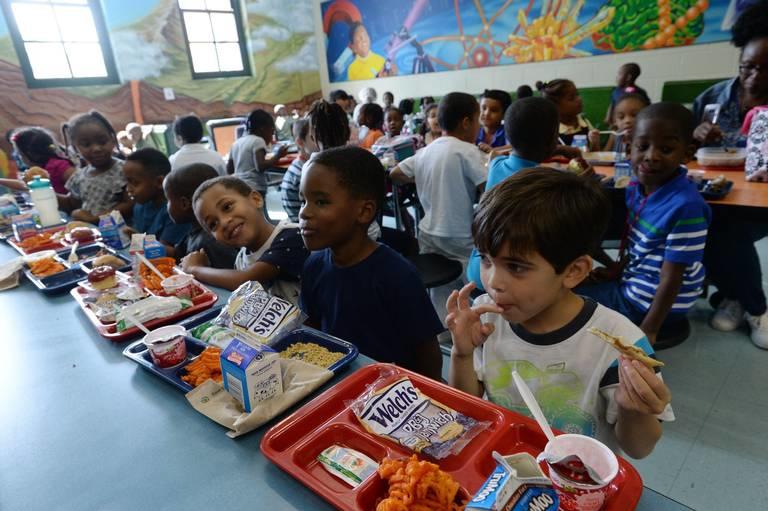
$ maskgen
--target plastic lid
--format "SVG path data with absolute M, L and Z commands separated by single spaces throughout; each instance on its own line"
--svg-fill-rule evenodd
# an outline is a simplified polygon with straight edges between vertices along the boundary
M 33 180 L 26 185 L 31 189 L 51 188 L 50 180 L 46 179 L 42 179 L 38 174 L 38 176 L 34 176 Z

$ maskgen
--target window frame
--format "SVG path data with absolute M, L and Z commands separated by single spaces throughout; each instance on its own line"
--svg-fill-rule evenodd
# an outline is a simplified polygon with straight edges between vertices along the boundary
M 191 74 L 193 80 L 198 80 L 214 78 L 243 77 L 252 77 L 250 58 L 248 50 L 248 46 L 243 27 L 243 20 L 239 0 L 229 0 L 232 9 L 231 13 L 234 14 L 238 39 L 238 44 L 243 64 L 243 69 L 239 71 L 196 72 L 191 54 L 190 43 L 184 18 L 184 12 L 212 13 L 230 13 L 230 11 L 223 11 L 204 9 L 182 9 L 179 4 L 178 0 L 174 0 L 176 4 L 176 8 L 179 15 L 179 21 L 182 28 L 187 56 Z
M 11 6 L 12 0 L 0 0 L 0 5 L 8 27 L 10 36 L 15 50 L 28 88 L 34 89 L 78 86 L 101 85 L 113 85 L 121 83 L 119 77 L 109 36 L 100 0 L 87 0 L 87 5 L 91 12 L 99 40 L 99 44 L 107 73 L 106 77 L 39 78 L 35 77 L 25 46 L 25 41 L 21 35 Z

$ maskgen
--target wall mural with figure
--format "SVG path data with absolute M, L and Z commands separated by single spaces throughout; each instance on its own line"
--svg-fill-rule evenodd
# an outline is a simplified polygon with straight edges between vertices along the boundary
M 11 128 L 24 125 L 41 125 L 58 133 L 60 124 L 76 113 L 95 108 L 103 112 L 118 130 L 141 115 L 144 122 L 155 124 L 172 122 L 177 115 L 194 112 L 205 119 L 242 115 L 259 106 L 271 111 L 274 104 L 282 103 L 291 108 L 303 109 L 320 96 L 320 82 L 317 49 L 312 17 L 313 0 L 291 0 L 292 8 L 309 14 L 285 19 L 285 0 L 245 0 L 241 5 L 253 76 L 192 80 L 177 0 L 102 0 L 102 7 L 121 82 L 119 85 L 28 89 L 4 19 L 0 15 L 0 94 L 4 98 L 0 105 L 0 134 Z M 173 88 L 175 100 L 165 100 L 162 88 Z M 141 112 L 134 112 L 137 95 Z
M 332 0 L 321 3 L 323 27 L 330 80 L 334 82 L 542 61 L 724 41 L 730 38 L 730 27 L 738 14 L 751 0 L 387 0 Z

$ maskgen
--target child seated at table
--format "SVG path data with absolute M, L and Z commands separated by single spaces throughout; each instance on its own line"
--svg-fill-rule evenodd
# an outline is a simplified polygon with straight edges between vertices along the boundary
M 46 169 L 54 191 L 59 194 L 66 194 L 65 182 L 76 172 L 76 167 L 66 154 L 66 149 L 59 144 L 48 130 L 40 127 L 28 127 L 16 130 L 12 136 L 13 147 L 28 167 L 37 166 Z
M 473 247 L 471 232 L 471 221 L 473 213 L 473 206 L 482 190 L 481 185 L 486 182 L 485 156 L 474 144 L 479 128 L 479 107 L 474 97 L 465 93 L 453 92 L 443 97 L 438 108 L 438 121 L 445 135 L 410 157 L 399 163 L 390 174 L 391 179 L 398 183 L 415 183 L 424 212 L 424 216 L 419 225 L 419 245 L 422 253 L 436 253 L 458 261 L 465 267 Z
M 476 139 L 476 144 L 485 152 L 490 152 L 492 148 L 498 147 L 506 145 L 506 141 L 504 127 L 502 124 L 505 114 L 512 101 L 510 94 L 501 90 L 490 90 L 486 89 L 481 96 L 480 105 L 480 121 L 481 127 Z
M 618 262 L 608 268 L 594 271 L 593 282 L 580 286 L 577 291 L 621 313 L 640 326 L 653 345 L 663 324 L 682 321 L 701 293 L 705 273 L 702 260 L 712 213 L 694 183 L 689 180 L 683 163 L 692 157 L 695 147 L 692 137 L 694 122 L 691 112 L 680 104 L 668 102 L 654 104 L 642 110 L 637 117 L 631 151 L 631 163 L 636 176 L 626 190 L 627 224 Z
M 391 106 L 384 111 L 384 125 L 387 137 L 391 138 L 399 136 L 402 132 L 404 125 L 404 115 L 397 107 Z
M 610 134 L 602 151 L 610 151 L 626 155 L 628 155 L 630 147 L 637 116 L 642 109 L 650 105 L 649 99 L 641 95 L 633 93 L 629 93 L 622 96 L 618 99 L 613 110 L 613 116 L 611 124 L 616 133 Z M 593 143 L 599 143 L 599 133 L 596 141 L 593 133 Z
M 182 270 L 193 275 L 196 267 L 201 266 L 230 269 L 234 268 L 235 261 L 238 250 L 234 248 L 218 243 L 211 235 L 202 228 L 196 219 L 192 205 L 193 196 L 198 187 L 208 180 L 218 177 L 218 170 L 206 163 L 195 163 L 174 169 L 166 176 L 163 182 L 163 187 L 167 200 L 167 211 L 172 221 L 178 224 L 187 224 L 191 226 L 189 233 L 174 247 L 174 257 L 181 262 Z
M 298 155 L 290 164 L 283 177 L 280 189 L 281 193 L 281 199 L 283 208 L 291 222 L 298 222 L 298 215 L 301 204 L 299 189 L 302 168 L 310 156 L 306 143 L 310 127 L 310 120 L 305 118 L 294 121 L 292 125 L 292 134 L 298 150 Z
M 609 216 L 610 202 L 596 183 L 565 172 L 539 168 L 522 170 L 483 195 L 473 225 L 475 241 L 482 258 L 481 277 L 487 292 L 470 305 L 469 296 L 475 286 L 471 283 L 449 297 L 447 322 L 453 341 L 449 379 L 451 386 L 523 414 L 530 414 L 510 374 L 516 370 L 532 390 L 550 424 L 555 428 L 596 438 L 614 450 L 622 449 L 634 459 L 649 455 L 663 432 L 659 420 L 674 420 L 670 404 L 670 392 L 659 375 L 641 363 L 619 355 L 616 349 L 589 331 L 593 328 L 621 339 L 624 344 L 637 347 L 651 358 L 656 357 L 643 332 L 620 314 L 574 292 L 574 288 L 588 275 L 593 265 L 589 254 L 598 247 Z
M 189 264 L 190 272 L 203 282 L 232 290 L 248 280 L 259 281 L 266 290 L 293 303 L 298 303 L 299 282 L 303 266 L 308 254 L 298 230 L 298 225 L 284 221 L 275 226 L 266 219 L 263 212 L 263 198 L 244 181 L 234 176 L 222 176 L 203 183 L 194 194 L 192 204 L 198 222 L 220 243 L 240 249 L 233 269 L 219 269 Z
M 67 194 L 57 194 L 60 209 L 70 213 L 72 219 L 97 224 L 100 216 L 117 209 L 126 219 L 130 217 L 134 205 L 126 191 L 126 183 L 122 170 L 123 162 L 114 157 L 113 153 L 117 145 L 116 133 L 109 121 L 98 111 L 93 110 L 72 117 L 61 129 L 65 146 L 73 146 L 79 157 L 87 163 L 86 167 L 76 170 L 65 184 Z
M 559 136 L 563 144 L 571 145 L 576 135 L 587 135 L 595 131 L 592 124 L 582 113 L 582 101 L 574 82 L 568 79 L 556 79 L 549 82 L 536 81 L 536 87 L 544 98 L 554 102 L 558 110 L 559 116 Z M 599 147 L 588 147 L 589 150 L 599 150 Z M 591 140 L 595 139 L 593 133 Z
M 245 125 L 247 133 L 235 141 L 230 150 L 230 158 L 227 164 L 227 173 L 236 175 L 247 183 L 264 197 L 267 190 L 267 177 L 266 173 L 269 168 L 274 167 L 287 152 L 287 146 L 283 145 L 279 146 L 276 151 L 267 154 L 267 146 L 272 143 L 275 131 L 275 124 L 271 115 L 263 109 L 255 109 L 249 114 Z
M 614 110 L 620 99 L 627 94 L 636 94 L 643 98 L 647 104 L 651 103 L 646 91 L 637 85 L 636 81 L 639 77 L 641 73 L 641 67 L 636 63 L 624 63 L 618 70 L 616 78 L 616 86 L 611 93 L 611 101 L 605 117 L 605 123 L 610 125 L 613 121 L 615 114 Z
M 144 148 L 136 151 L 127 156 L 123 168 L 123 172 L 127 185 L 127 191 L 134 203 L 131 226 L 125 229 L 128 234 L 143 233 L 155 235 L 160 242 L 166 247 L 166 253 L 170 256 L 175 256 L 174 247 L 190 232 L 192 225 L 188 223 L 177 223 L 173 221 L 168 213 L 163 185 L 164 177 L 170 173 L 171 167 L 168 158 L 161 152 L 153 148 Z
M 365 133 L 359 145 L 365 149 L 370 149 L 378 139 L 384 135 L 383 129 L 384 123 L 384 114 L 382 109 L 377 103 L 368 103 L 361 105 L 359 114 L 356 120 L 361 129 L 361 134 Z
M 412 264 L 390 248 L 369 239 L 367 232 L 384 201 L 385 174 L 380 162 L 373 154 L 360 148 L 341 147 L 314 154 L 302 174 L 301 193 L 305 200 L 300 213 L 301 234 L 308 249 L 313 251 L 305 263 L 301 288 L 301 308 L 308 316 L 308 323 L 328 333 L 354 343 L 363 354 L 381 362 L 392 362 L 435 379 L 440 379 L 442 360 L 436 337 L 443 329 L 419 276 Z
M 492 188 L 505 179 L 524 169 L 535 167 L 552 156 L 558 141 L 558 111 L 551 101 L 538 97 L 530 97 L 515 101 L 506 111 L 504 127 L 506 137 L 511 145 L 510 155 L 496 157 L 490 162 L 486 191 Z M 483 290 L 480 275 L 480 255 L 474 248 L 467 269 L 467 277 L 469 281 L 474 282 L 478 289 Z
M 442 129 L 438 122 L 438 104 L 432 103 L 427 105 L 424 111 L 424 121 L 419 128 L 419 133 L 421 136 L 423 146 L 426 146 L 430 144 L 435 140 L 442 136 Z

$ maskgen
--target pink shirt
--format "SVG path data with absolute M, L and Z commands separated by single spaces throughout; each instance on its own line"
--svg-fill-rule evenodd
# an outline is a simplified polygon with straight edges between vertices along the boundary
M 65 185 L 64 173 L 73 166 L 71 162 L 61 158 L 53 157 L 48 160 L 44 166 L 45 170 L 49 173 L 52 187 L 56 193 L 67 194 L 68 192 L 64 185 Z

